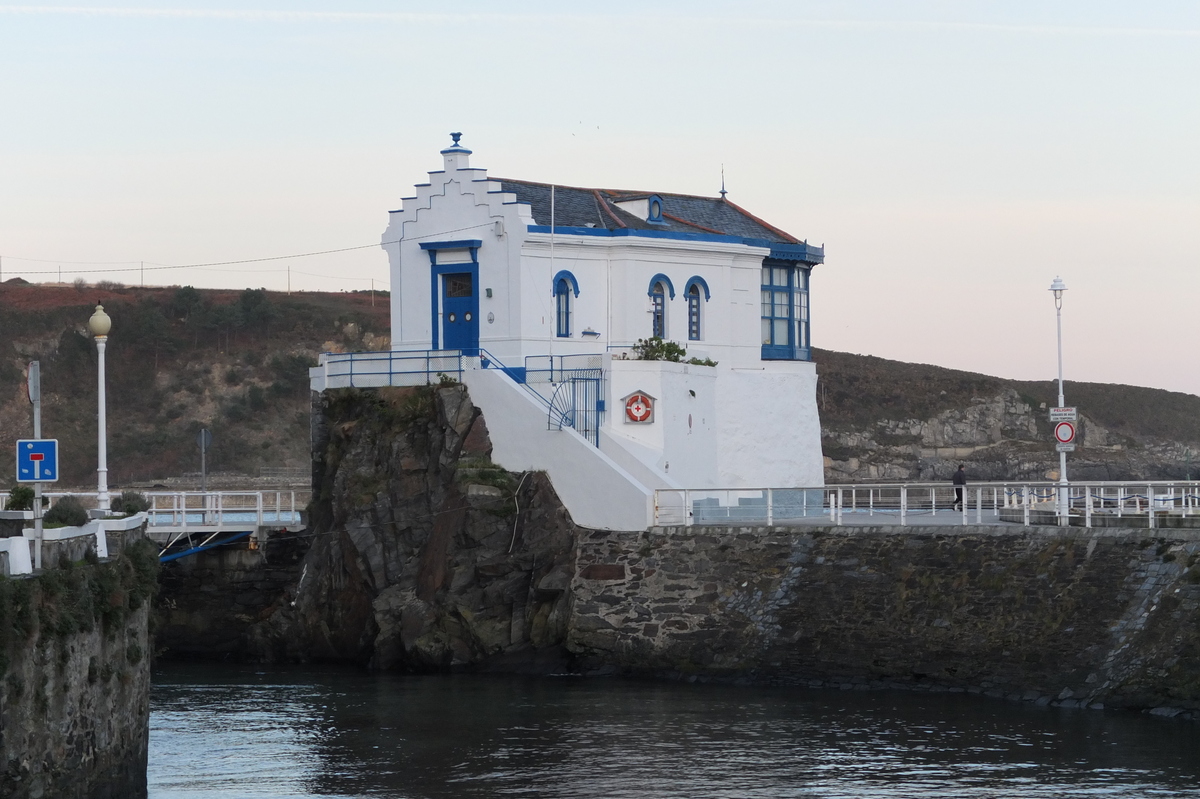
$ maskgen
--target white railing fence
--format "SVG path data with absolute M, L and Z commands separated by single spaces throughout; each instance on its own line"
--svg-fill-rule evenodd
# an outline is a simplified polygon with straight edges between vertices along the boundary
M 294 525 L 300 523 L 300 512 L 309 502 L 311 490 L 267 490 L 263 491 L 216 491 L 212 492 L 182 491 L 177 492 L 157 491 L 139 492 L 149 500 L 151 507 L 147 510 L 150 528 L 197 526 L 250 526 Z M 75 496 L 84 502 L 85 506 L 95 506 L 97 491 L 86 492 L 48 492 L 43 495 L 51 507 L 64 496 Z
M 1053 482 L 1011 482 L 977 483 L 964 487 L 961 505 L 954 486 L 946 483 L 850 484 L 793 488 L 665 489 L 655 491 L 655 526 L 685 526 L 709 524 L 751 524 L 784 525 L 812 523 L 838 524 L 961 525 L 1006 522 L 1050 524 L 1059 522 L 1059 491 L 1063 491 L 1069 523 L 1087 526 L 1115 524 L 1112 520 L 1124 519 L 1131 525 L 1153 528 L 1175 523 L 1172 518 L 1196 517 L 1200 525 L 1200 481 L 1147 482 L 1073 482 L 1064 488 Z

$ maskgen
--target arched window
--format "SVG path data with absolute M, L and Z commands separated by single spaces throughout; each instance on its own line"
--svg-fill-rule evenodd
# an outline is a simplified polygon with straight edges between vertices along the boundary
M 558 280 L 555 286 L 556 314 L 556 331 L 558 337 L 569 337 L 571 333 L 571 306 L 571 287 L 567 279 L 563 277 Z
M 651 287 L 650 291 L 652 320 L 652 336 L 666 338 L 666 308 L 667 290 L 662 282 L 655 282 Z
M 686 295 L 688 306 L 688 336 L 689 340 L 697 341 L 701 340 L 701 299 L 700 288 L 698 284 L 692 283 L 689 287 Z

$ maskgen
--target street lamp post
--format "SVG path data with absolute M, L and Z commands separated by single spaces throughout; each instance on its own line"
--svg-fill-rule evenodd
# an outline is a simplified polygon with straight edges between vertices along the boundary
M 1063 380 L 1062 353 L 1062 330 L 1061 319 L 1062 297 L 1067 288 L 1061 278 L 1056 276 L 1050 288 L 1054 295 L 1057 319 L 1058 388 L 1058 408 L 1065 407 Z M 1057 513 L 1060 525 L 1069 525 L 1068 510 L 1068 488 L 1066 458 L 1066 451 L 1059 447 L 1059 454 L 1060 462 Z
M 95 339 L 98 353 L 98 491 L 97 503 L 99 512 L 105 513 L 109 510 L 110 500 L 107 482 L 106 392 L 105 353 L 108 334 L 111 328 L 111 319 L 105 312 L 102 305 L 98 304 L 94 313 L 89 320 L 88 326 Z

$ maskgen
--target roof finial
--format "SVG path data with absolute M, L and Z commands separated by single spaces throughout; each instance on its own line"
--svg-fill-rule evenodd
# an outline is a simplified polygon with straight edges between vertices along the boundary
M 453 141 L 453 146 L 459 146 L 459 140 L 463 134 L 460 132 L 451 132 L 450 135 Z
M 727 193 L 725 186 L 724 166 L 722 163 L 721 168 L 721 186 L 720 195 L 722 200 L 724 200 Z

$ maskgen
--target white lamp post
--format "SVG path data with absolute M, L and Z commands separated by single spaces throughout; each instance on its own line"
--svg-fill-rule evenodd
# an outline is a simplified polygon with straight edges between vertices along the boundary
M 1056 276 L 1050 288 L 1054 295 L 1057 319 L 1058 387 L 1058 408 L 1065 408 L 1065 402 L 1063 384 L 1061 311 L 1063 294 L 1067 289 L 1060 277 Z M 1069 524 L 1068 513 L 1068 488 L 1066 458 L 1066 452 L 1059 449 L 1060 463 L 1057 510 L 1060 526 Z
M 95 338 L 98 354 L 98 504 L 98 508 L 103 514 L 109 510 L 110 500 L 107 483 L 106 406 L 105 351 L 108 334 L 111 328 L 111 319 L 105 312 L 102 305 L 98 304 L 94 313 L 89 320 L 89 329 Z

